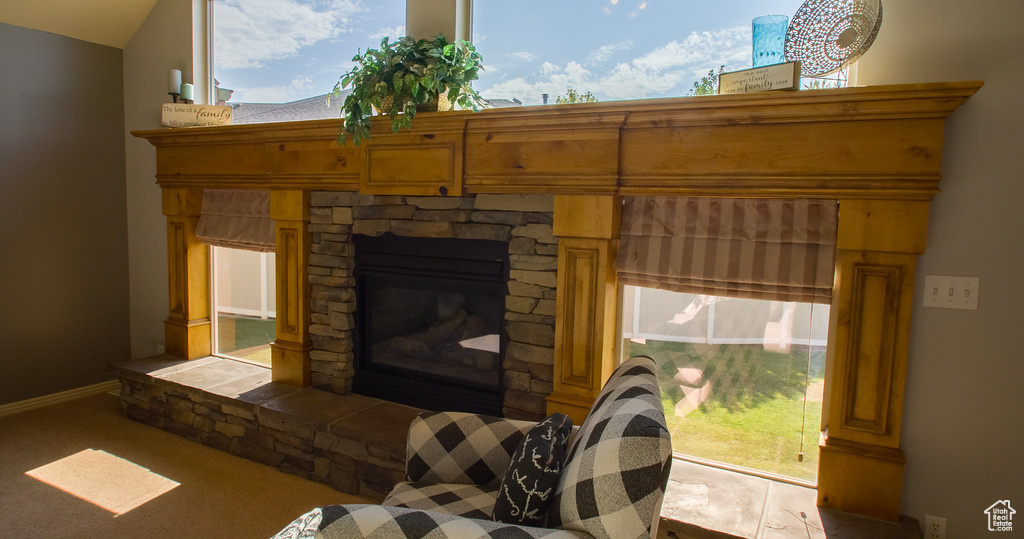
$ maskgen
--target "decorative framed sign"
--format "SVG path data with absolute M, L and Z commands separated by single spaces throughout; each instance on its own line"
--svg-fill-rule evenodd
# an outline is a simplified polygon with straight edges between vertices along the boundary
M 161 125 L 168 127 L 190 127 L 232 125 L 232 106 L 182 104 L 184 103 L 164 103 L 162 106 Z
M 792 61 L 779 64 L 768 65 L 749 69 L 726 73 L 722 73 L 719 77 L 719 94 L 747 93 L 774 90 L 794 90 L 799 88 L 801 70 L 799 61 Z

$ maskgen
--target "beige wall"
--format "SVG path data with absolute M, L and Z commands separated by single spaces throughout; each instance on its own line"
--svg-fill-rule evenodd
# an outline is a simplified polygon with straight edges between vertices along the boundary
M 860 63 L 858 75 L 860 85 L 956 80 L 984 80 L 985 86 L 947 120 L 941 190 L 932 203 L 927 251 L 919 260 L 904 415 L 902 444 L 907 456 L 902 511 L 924 521 L 925 514 L 948 517 L 948 538 L 987 536 L 985 509 L 997 501 L 1008 499 L 1018 512 L 1016 526 L 1024 530 L 1024 325 L 1024 280 L 1020 278 L 1024 257 L 1024 166 L 1020 157 L 1024 142 L 1024 72 L 1021 68 L 1020 24 L 1024 19 L 1024 3 L 1017 0 L 934 0 L 930 2 L 900 0 L 886 1 L 883 23 L 878 39 Z M 927 274 L 980 276 L 979 311 L 920 308 L 923 276 Z
M 110 380 L 106 367 L 109 362 L 128 359 L 129 328 L 127 276 L 128 256 L 125 226 L 124 147 L 122 96 L 122 57 L 119 49 L 0 23 L 0 405 Z
M 440 34 L 444 34 L 449 41 L 456 39 L 472 40 L 472 0 L 407 0 L 406 9 L 406 24 L 407 34 L 419 39 L 431 39 Z
M 131 355 L 135 358 L 154 355 L 164 340 L 164 320 L 168 315 L 166 221 L 162 214 L 160 189 L 155 182 L 155 150 L 147 141 L 130 136 L 130 131 L 160 128 L 160 104 L 171 101 L 167 91 L 167 71 L 172 68 L 181 69 L 183 81 L 193 80 L 193 39 L 192 3 L 179 0 L 160 0 L 124 50 L 124 87 L 126 178 L 129 258 L 128 264 L 131 317 Z

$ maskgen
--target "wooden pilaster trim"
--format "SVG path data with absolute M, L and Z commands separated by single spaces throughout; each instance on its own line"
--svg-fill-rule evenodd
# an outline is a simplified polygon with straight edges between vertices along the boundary
M 271 217 L 275 222 L 276 298 L 277 303 L 276 338 L 271 346 L 272 356 L 272 380 L 298 387 L 308 387 L 311 381 L 310 351 L 312 347 L 309 331 L 310 313 L 310 288 L 307 271 L 311 240 L 309 229 L 309 211 L 310 195 L 308 191 L 296 190 L 271 190 Z
M 555 355 L 553 390 L 548 399 L 548 412 L 561 411 L 580 423 L 584 419 L 593 401 L 615 366 L 618 311 L 618 281 L 614 264 L 618 248 L 619 225 L 621 216 L 621 199 L 616 196 L 556 196 L 553 229 L 559 241 L 557 296 L 556 300 Z
M 819 448 L 819 472 L 816 503 L 820 506 L 888 521 L 897 521 L 899 517 L 903 471 L 906 460 L 904 452 L 897 448 L 886 448 L 829 437 Z
M 162 211 L 167 217 L 168 288 L 168 316 L 165 322 L 165 346 L 167 354 L 185 359 L 194 359 L 207 356 L 212 352 L 212 327 L 210 315 L 209 247 L 196 239 L 195 232 L 201 207 L 202 189 L 162 189 Z
M 821 449 L 818 480 L 819 505 L 888 520 L 898 519 L 904 455 L 900 447 L 902 415 L 917 255 L 924 250 L 928 211 L 928 202 L 840 200 L 836 269 L 829 333 L 826 395 L 823 404 L 823 427 L 830 435 Z

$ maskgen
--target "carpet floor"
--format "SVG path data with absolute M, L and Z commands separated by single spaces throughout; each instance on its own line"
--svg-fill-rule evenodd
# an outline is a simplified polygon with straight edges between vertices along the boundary
M 301 514 L 314 507 L 327 504 L 372 502 L 202 445 L 128 419 L 121 415 L 117 396 L 102 394 L 0 418 L 0 537 L 139 538 L 263 538 L 271 536 Z

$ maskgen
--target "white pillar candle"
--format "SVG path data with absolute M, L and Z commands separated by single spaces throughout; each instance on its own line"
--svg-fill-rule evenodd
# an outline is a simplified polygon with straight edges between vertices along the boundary
M 180 93 L 181 83 L 181 71 L 176 69 L 171 69 L 169 72 L 168 93 L 176 94 Z
M 180 86 L 180 90 L 181 98 L 187 100 L 194 100 L 194 89 L 193 84 L 187 83 L 182 83 Z

